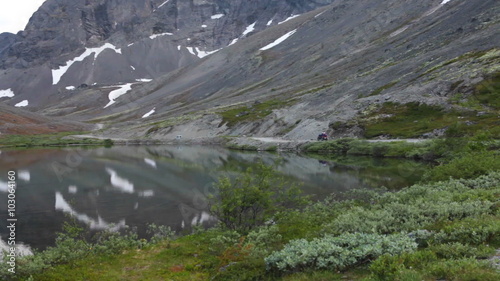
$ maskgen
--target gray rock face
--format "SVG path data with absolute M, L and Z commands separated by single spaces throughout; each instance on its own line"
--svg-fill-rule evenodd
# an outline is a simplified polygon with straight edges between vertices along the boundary
M 17 35 L 10 33 L 6 32 L 0 34 L 0 54 L 3 54 L 5 50 L 15 43 L 18 38 Z M 1 55 L 0 57 L 1 59 Z
M 293 15 L 305 12 L 332 2 L 333 0 L 319 0 L 282 1 L 260 0 L 253 1 L 203 0 L 102 0 L 95 1 L 82 0 L 47 0 L 31 18 L 25 30 L 16 35 L 3 35 L 0 47 L 0 68 L 5 69 L 0 75 L 0 89 L 12 89 L 16 96 L 5 103 L 12 105 L 26 99 L 30 102 L 29 110 L 39 110 L 60 99 L 68 87 L 72 88 L 83 84 L 90 85 L 108 86 L 126 83 L 135 83 L 137 79 L 152 79 L 193 63 L 210 53 L 280 22 Z
M 242 0 L 102 0 L 96 1 L 80 0 L 47 0 L 31 18 L 26 28 L 20 35 L 21 39 L 17 43 L 3 41 L 0 56 L 3 60 L 0 68 L 26 68 L 48 63 L 55 67 L 76 52 L 86 47 L 97 47 L 107 41 L 119 46 L 135 42 L 154 34 L 176 33 L 174 41 L 178 42 L 185 41 L 195 47 L 210 50 L 214 50 L 227 45 L 234 39 L 239 37 L 248 25 L 256 22 L 255 31 L 259 31 L 267 27 L 266 23 L 272 19 L 275 24 L 293 14 L 299 14 L 333 2 L 333 0 L 289 0 L 285 1 L 257 0 L 250 1 Z M 212 18 L 215 14 L 220 16 Z M 3 50 L 8 45 L 9 49 Z

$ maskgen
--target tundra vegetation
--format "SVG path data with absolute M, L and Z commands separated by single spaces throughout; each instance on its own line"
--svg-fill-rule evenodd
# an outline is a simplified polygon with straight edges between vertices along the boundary
M 113 141 L 111 139 L 107 139 L 101 140 L 93 138 L 87 138 L 77 139 L 69 137 L 75 135 L 83 135 L 89 132 L 62 132 L 60 133 L 47 134 L 29 135 L 5 135 L 0 138 L 0 147 L 24 147 L 28 148 L 35 147 L 64 146 L 71 146 L 75 145 L 84 146 L 97 145 L 109 147 L 113 145 Z
M 500 249 L 500 158 L 498 154 L 499 143 L 488 131 L 482 131 L 466 137 L 449 137 L 418 144 L 398 143 L 371 143 L 348 139 L 311 144 L 305 150 L 333 154 L 366 154 L 376 156 L 404 157 L 431 160 L 437 165 L 425 173 L 420 183 L 392 192 L 377 190 L 355 190 L 348 194 L 336 195 L 314 202 L 302 195 L 298 187 L 284 178 L 272 167 L 261 164 L 237 176 L 220 178 L 215 187 L 219 192 L 209 199 L 212 214 L 218 217 L 220 222 L 217 226 L 206 230 L 196 227 L 189 233 L 175 233 L 165 226 L 150 226 L 149 232 L 151 239 L 140 239 L 132 228 L 121 234 L 107 231 L 90 236 L 76 223 L 68 222 L 52 247 L 18 259 L 15 276 L 8 273 L 5 261 L 0 266 L 1 280 L 289 280 L 437 280 L 500 280 L 500 272 L 489 259 Z

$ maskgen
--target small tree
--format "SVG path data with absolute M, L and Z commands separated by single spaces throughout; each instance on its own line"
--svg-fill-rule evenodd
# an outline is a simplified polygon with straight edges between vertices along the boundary
M 242 175 L 234 179 L 227 177 L 221 177 L 216 185 L 219 193 L 217 197 L 210 197 L 211 213 L 220 220 L 225 227 L 232 230 L 247 232 L 255 227 L 263 224 L 270 219 L 278 212 L 291 207 L 298 207 L 303 205 L 308 202 L 308 198 L 302 195 L 302 192 L 298 186 L 286 180 L 274 170 L 272 166 L 268 166 L 260 162 L 256 167 L 247 169 Z

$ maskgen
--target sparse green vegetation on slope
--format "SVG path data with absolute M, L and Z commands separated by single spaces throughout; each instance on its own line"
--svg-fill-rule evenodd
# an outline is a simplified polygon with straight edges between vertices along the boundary
M 219 112 L 223 119 L 222 124 L 226 124 L 230 127 L 240 122 L 255 121 L 264 118 L 273 112 L 271 110 L 283 108 L 291 104 L 291 101 L 275 100 L 271 100 L 263 102 L 256 102 L 252 105 L 233 108 L 225 111 Z

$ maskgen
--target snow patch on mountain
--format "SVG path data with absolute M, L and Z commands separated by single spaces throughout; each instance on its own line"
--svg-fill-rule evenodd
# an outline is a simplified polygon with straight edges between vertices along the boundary
M 246 28 L 242 34 L 242 38 L 243 37 L 250 33 L 254 31 L 255 29 L 256 22 L 254 22 L 254 23 L 246 27 Z
M 314 16 L 316 17 L 314 18 L 318 18 L 319 17 L 327 11 L 323 11 L 318 14 Z
M 158 9 L 167 4 L 170 0 L 168 0 L 164 2 L 158 6 Z
M 294 34 L 297 30 L 298 29 L 296 29 L 289 32 L 277 39 L 273 42 L 261 48 L 262 51 L 270 49 L 278 45 L 287 39 Z
M 155 38 L 168 35 L 171 36 L 174 34 L 172 33 L 170 33 L 166 32 L 168 33 L 155 34 L 148 37 L 151 39 L 155 39 Z
M 15 105 L 15 107 L 24 107 L 28 106 L 29 103 L 28 100 L 24 100 L 20 102 Z
M 192 54 L 196 56 L 196 52 L 195 54 L 194 49 L 193 47 L 186 47 L 188 51 Z
M 4 90 L 0 90 L 0 98 L 5 97 L 14 97 L 14 93 L 11 88 Z
M 61 77 L 65 74 L 72 64 L 76 63 L 74 62 L 82 61 L 89 56 L 95 53 L 94 60 L 98 57 L 101 52 L 107 49 L 110 49 L 114 51 L 119 54 L 121 54 L 121 49 L 117 48 L 113 45 L 109 43 L 107 43 L 103 45 L 103 46 L 95 48 L 86 48 L 86 50 L 79 56 L 71 60 L 67 61 L 65 65 L 61 66 L 57 69 L 53 69 L 52 71 L 53 85 L 55 85 L 60 81 Z
M 203 51 L 197 48 L 196 49 L 197 53 L 198 51 L 198 57 L 201 58 L 205 57 L 214 53 L 218 52 L 221 49 L 219 49 L 212 51 Z
M 74 90 L 77 88 L 74 86 L 68 86 L 64 88 L 67 90 Z
M 228 46 L 230 46 L 236 43 L 237 41 L 238 43 L 239 38 L 236 38 L 234 39 L 230 42 Z
M 129 91 L 131 90 L 132 86 L 135 83 L 129 83 L 122 85 L 120 85 L 116 86 L 121 88 L 114 90 L 110 92 L 108 96 L 110 101 L 104 108 L 106 108 L 111 105 L 115 103 L 117 98 L 125 94 Z
M 278 22 L 278 25 L 286 22 L 290 20 L 299 16 L 301 15 L 299 14 L 295 15 L 292 15 L 286 19 L 280 22 Z
M 212 51 L 204 51 L 200 49 L 197 47 L 186 47 L 190 53 L 201 58 L 205 57 L 214 53 L 215 53 L 220 50 L 221 49 L 219 49 Z
M 266 25 L 267 26 L 269 26 L 273 23 L 273 19 L 272 19 L 268 21 Z
M 152 110 L 142 116 L 142 118 L 146 118 L 150 116 L 155 113 L 155 108 L 152 109 Z
M 143 79 L 136 79 L 137 82 L 150 82 L 154 79 L 141 78 Z
M 216 15 L 212 15 L 211 18 L 212 19 L 219 19 L 225 16 L 224 14 L 214 14 Z

